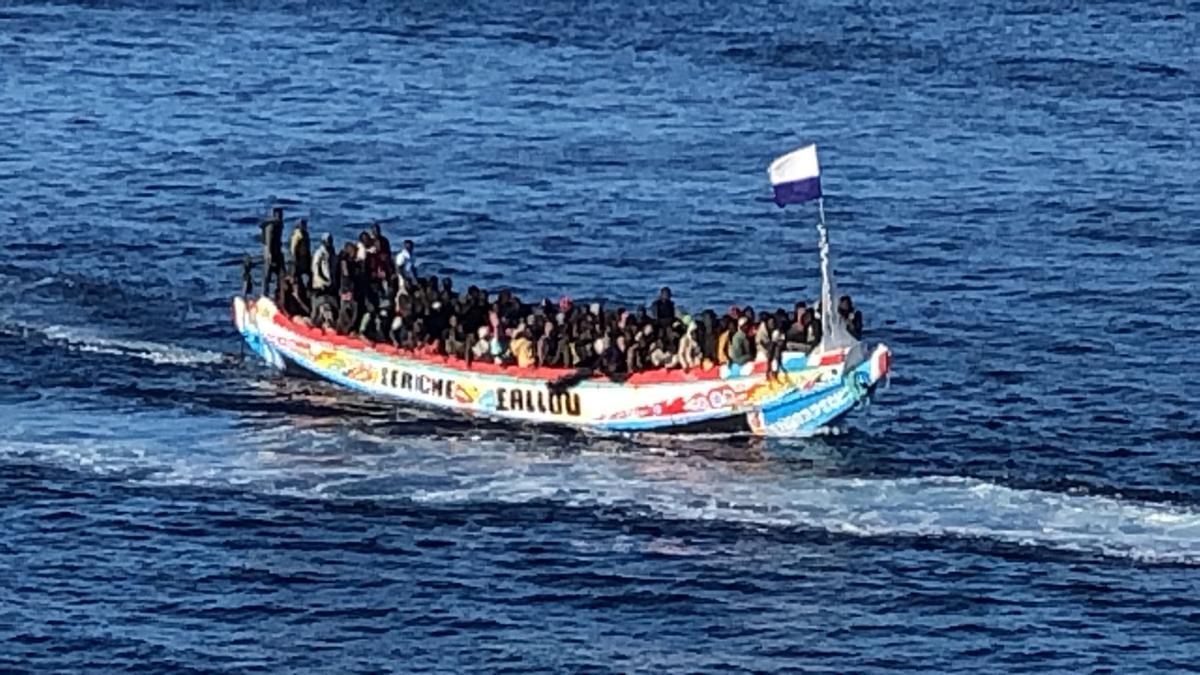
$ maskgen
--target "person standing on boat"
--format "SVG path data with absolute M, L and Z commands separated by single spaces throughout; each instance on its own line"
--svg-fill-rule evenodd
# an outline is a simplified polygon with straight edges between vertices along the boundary
M 352 327 L 356 325 L 358 308 L 355 295 L 355 286 L 356 280 L 355 267 L 356 247 L 354 243 L 347 242 L 338 257 L 337 285 L 340 292 L 340 309 L 338 323 L 338 331 L 347 335 L 346 325 Z
M 417 274 L 414 253 L 414 241 L 407 239 L 403 241 L 401 252 L 396 257 L 395 262 L 398 274 L 401 282 L 410 293 L 414 290 Z
M 243 281 L 242 290 L 242 295 L 247 298 L 252 294 L 253 282 L 252 272 L 254 263 L 252 257 L 248 253 L 244 255 L 242 263 L 242 277 Z
M 311 285 L 315 295 L 336 294 L 336 286 L 332 268 L 335 255 L 332 234 L 326 233 L 322 236 L 321 243 L 311 264 Z
M 263 275 L 263 297 L 270 297 L 270 283 L 273 276 L 277 280 L 282 276 L 284 267 L 284 255 L 282 247 L 283 219 L 283 208 L 276 207 L 272 211 L 272 217 L 261 224 L 264 268 Z
M 719 365 L 726 365 L 729 361 L 729 348 L 733 336 L 737 331 L 734 318 L 730 315 L 722 316 L 719 326 L 716 346 L 717 352 L 717 358 L 716 363 Z
M 371 228 L 371 234 L 374 241 L 375 253 L 373 264 L 372 274 L 378 284 L 382 287 L 383 295 L 389 296 L 393 295 L 391 285 L 394 276 L 393 255 L 389 239 L 382 233 L 380 223 L 374 222 Z
M 312 257 L 310 241 L 306 219 L 299 219 L 290 238 L 289 247 L 294 267 L 293 273 L 296 282 L 308 287 L 312 286 Z
M 661 288 L 659 296 L 652 304 L 652 311 L 655 321 L 661 326 L 668 326 L 675 318 L 675 305 L 672 299 L 672 293 L 669 287 L 665 286 Z

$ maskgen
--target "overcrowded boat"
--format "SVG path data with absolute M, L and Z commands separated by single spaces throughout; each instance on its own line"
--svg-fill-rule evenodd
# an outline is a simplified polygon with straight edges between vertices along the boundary
M 407 240 L 396 257 L 378 225 L 337 254 L 327 234 L 315 256 L 309 253 L 306 222 L 299 223 L 290 241 L 290 268 L 282 251 L 282 213 L 278 209 L 263 226 L 263 294 L 252 299 L 251 260 L 246 259 L 243 294 L 233 300 L 234 322 L 250 348 L 275 369 L 307 373 L 381 399 L 444 409 L 497 420 L 564 426 L 603 432 L 745 432 L 767 436 L 805 436 L 827 429 L 867 400 L 889 373 L 891 354 L 886 344 L 870 346 L 862 340 L 862 317 L 847 296 L 836 298 L 815 146 L 807 146 L 776 159 L 768 169 L 778 206 L 817 201 L 822 295 L 812 308 L 798 302 L 791 314 L 734 307 L 722 318 L 707 310 L 694 317 L 677 309 L 666 287 L 649 310 L 605 309 L 601 303 L 577 304 L 568 298 L 527 305 L 506 290 L 493 295 L 475 287 L 458 294 L 449 279 L 417 275 L 413 242 Z M 268 293 L 270 277 L 278 279 L 275 294 Z

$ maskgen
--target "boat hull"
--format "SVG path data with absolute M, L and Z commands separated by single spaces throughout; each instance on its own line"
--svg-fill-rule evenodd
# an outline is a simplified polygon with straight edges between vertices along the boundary
M 640 374 L 621 384 L 602 378 L 587 379 L 559 392 L 548 386 L 566 371 L 508 368 L 437 358 L 417 358 L 386 346 L 378 346 L 293 323 L 267 299 L 248 302 L 235 297 L 233 308 L 235 325 L 253 351 L 278 370 L 298 368 L 335 383 L 378 398 L 457 411 L 466 414 L 520 422 L 559 425 L 606 432 L 669 431 L 745 431 L 764 436 L 802 436 L 815 434 L 837 421 L 866 399 L 890 368 L 890 352 L 882 344 L 869 354 L 860 348 L 822 355 L 784 354 L 782 373 L 767 376 L 761 363 L 689 373 L 674 371 Z

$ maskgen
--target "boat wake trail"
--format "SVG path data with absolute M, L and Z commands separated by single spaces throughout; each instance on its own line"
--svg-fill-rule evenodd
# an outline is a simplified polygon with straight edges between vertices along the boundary
M 563 439 L 519 441 L 511 438 L 386 436 L 373 429 L 285 426 L 255 429 L 231 420 L 232 424 L 211 426 L 201 434 L 164 420 L 159 444 L 134 443 L 115 434 L 96 434 L 68 446 L 43 439 L 0 438 L 0 459 L 47 462 L 153 485 L 200 485 L 305 499 L 357 500 L 465 508 L 549 503 L 601 513 L 601 518 L 647 518 L 669 521 L 708 521 L 756 528 L 824 531 L 847 537 L 947 539 L 1037 547 L 1151 563 L 1200 565 L 1200 511 L 1177 505 L 1011 487 L 967 477 L 857 478 L 815 475 L 766 456 L 744 461 L 726 461 L 674 451 L 614 451 L 589 438 L 583 447 L 565 447 Z
M 231 361 L 235 357 L 221 352 L 135 339 L 123 339 L 101 336 L 86 329 L 59 325 L 51 325 L 43 328 L 20 326 L 19 330 L 28 335 L 38 336 L 47 341 L 65 346 L 69 350 L 84 353 L 105 355 L 138 359 L 158 365 L 213 365 Z
M 624 471 L 550 473 L 538 470 L 480 480 L 476 485 L 447 490 L 427 490 L 414 495 L 415 500 L 439 503 L 467 503 L 481 501 L 521 502 L 542 499 L 559 500 L 576 507 L 603 506 L 643 511 L 662 518 L 722 522 L 773 528 L 817 529 L 854 537 L 950 538 L 984 540 L 1161 563 L 1200 564 L 1200 512 L 1164 504 L 1138 502 L 1102 497 L 1013 488 L 967 477 L 859 478 L 765 475 L 735 476 L 730 471 L 647 465 L 635 475 L 622 475 Z

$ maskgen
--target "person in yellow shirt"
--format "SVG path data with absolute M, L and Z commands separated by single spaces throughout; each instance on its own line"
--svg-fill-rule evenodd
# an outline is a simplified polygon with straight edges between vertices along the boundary
M 731 316 L 726 316 L 721 319 L 719 331 L 717 339 L 717 361 L 719 365 L 726 365 L 729 361 L 729 347 L 731 338 L 736 330 L 736 327 Z
M 522 326 L 517 332 L 509 346 L 511 352 L 517 363 L 517 366 L 521 368 L 530 368 L 536 366 L 534 347 L 534 343 L 529 337 L 526 329 Z
M 306 219 L 300 219 L 297 223 L 289 241 L 289 246 L 294 266 L 293 273 L 296 282 L 303 284 L 306 289 L 312 285 L 312 255 Z

